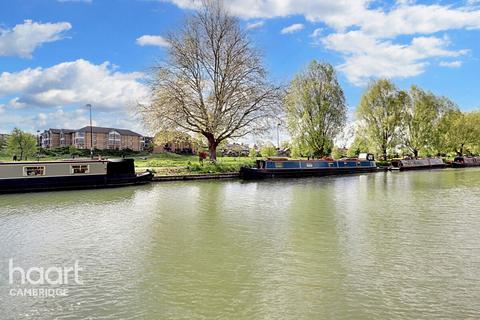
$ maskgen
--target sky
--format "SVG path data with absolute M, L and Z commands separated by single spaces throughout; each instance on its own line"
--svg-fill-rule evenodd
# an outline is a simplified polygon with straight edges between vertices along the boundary
M 32 132 L 53 128 L 76 129 L 89 124 L 87 104 L 92 104 L 94 125 L 132 129 L 144 134 L 150 133 L 136 117 L 136 103 L 146 101 L 149 92 L 145 80 L 153 65 L 165 59 L 168 48 L 164 38 L 167 33 L 174 30 L 199 6 L 197 0 L 0 0 L 0 133 L 8 132 L 17 127 Z M 335 67 L 346 97 L 351 117 L 369 81 L 382 77 L 391 79 L 404 90 L 414 84 L 454 100 L 464 112 L 480 107 L 480 0 L 445 1 L 381 0 L 226 0 L 225 5 L 231 13 L 239 18 L 255 46 L 262 50 L 269 77 L 275 82 L 286 84 L 313 59 L 330 63 Z

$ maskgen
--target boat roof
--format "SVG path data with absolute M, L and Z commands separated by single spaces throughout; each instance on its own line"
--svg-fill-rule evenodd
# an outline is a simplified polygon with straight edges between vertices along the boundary
M 334 159 L 313 159 L 309 160 L 305 159 L 295 159 L 275 158 L 267 158 L 267 159 L 263 161 L 282 162 L 286 162 L 290 161 L 299 162 L 330 162 L 339 161 L 343 162 L 348 161 L 367 161 L 369 160 L 354 158 Z
M 81 159 L 71 159 L 66 160 L 61 160 L 41 161 L 26 161 L 6 162 L 1 162 L 0 160 L 0 165 L 11 165 L 15 164 L 20 165 L 28 165 L 49 164 L 59 164 L 64 163 L 68 164 L 77 163 L 103 163 L 111 161 L 109 160 L 101 160 Z

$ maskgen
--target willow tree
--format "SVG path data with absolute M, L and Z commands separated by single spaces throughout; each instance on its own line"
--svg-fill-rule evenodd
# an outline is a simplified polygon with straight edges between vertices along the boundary
M 440 138 L 439 149 L 445 153 L 454 152 L 459 155 L 463 155 L 467 151 L 470 153 L 480 148 L 480 142 L 478 137 L 480 136 L 480 111 L 475 111 L 466 113 L 462 113 L 459 109 L 453 109 L 447 113 L 440 123 L 439 129 L 441 133 Z
M 290 133 L 293 139 L 293 144 L 303 152 L 313 156 L 323 156 L 328 154 L 333 145 L 334 138 L 341 132 L 345 125 L 347 109 L 343 91 L 337 80 L 334 68 L 329 63 L 320 63 L 316 61 L 312 61 L 306 70 L 297 75 L 291 83 L 285 98 L 285 108 L 287 119 L 287 125 Z
M 409 92 L 410 99 L 406 104 L 402 119 L 402 130 L 401 139 L 406 148 L 417 158 L 420 150 L 431 151 L 438 133 L 438 127 L 443 113 L 441 100 L 432 93 L 425 91 L 418 87 L 412 86 Z
M 157 66 L 151 88 L 152 92 L 152 103 L 143 107 L 143 115 L 148 124 L 157 131 L 176 131 L 202 135 L 207 140 L 211 160 L 215 160 L 217 146 L 225 139 L 243 137 L 254 130 L 257 132 L 268 129 L 268 120 L 279 113 L 275 109 L 278 104 L 278 89 L 268 82 L 266 70 L 262 64 L 262 56 L 253 46 L 246 33 L 240 26 L 238 19 L 229 14 L 220 1 L 204 0 L 200 8 L 176 31 L 169 34 L 166 39 L 168 43 L 168 57 L 166 61 Z
M 407 93 L 397 89 L 395 85 L 390 81 L 385 79 L 381 79 L 372 83 L 363 95 L 359 106 L 357 110 L 357 115 L 362 124 L 361 129 L 370 143 L 381 152 L 384 160 L 386 160 L 388 150 L 396 147 L 398 140 L 402 119 L 402 114 L 409 99 Z

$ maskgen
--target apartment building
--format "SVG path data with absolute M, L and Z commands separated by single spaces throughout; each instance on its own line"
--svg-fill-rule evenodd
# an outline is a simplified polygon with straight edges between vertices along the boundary
M 43 149 L 50 149 L 62 147 L 66 147 L 72 145 L 72 135 L 76 130 L 64 129 L 48 129 L 43 132 L 40 136 L 40 143 Z
M 87 126 L 77 130 L 61 129 L 53 129 L 45 130 L 41 136 L 41 143 L 43 148 L 49 149 L 61 147 L 74 146 L 79 149 L 91 149 L 93 144 L 93 148 L 103 150 L 108 149 L 117 150 L 130 149 L 136 151 L 142 151 L 145 145 L 145 141 L 143 136 L 130 130 L 113 128 L 99 127 L 93 127 Z

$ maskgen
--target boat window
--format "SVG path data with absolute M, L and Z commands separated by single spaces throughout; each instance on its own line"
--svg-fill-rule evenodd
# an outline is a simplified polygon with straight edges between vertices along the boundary
M 89 172 L 89 166 L 87 165 L 72 165 L 71 168 L 71 173 L 74 174 L 88 174 Z
M 30 167 L 24 167 L 24 176 L 44 176 L 45 174 L 45 167 L 43 166 L 32 166 Z
M 307 163 L 306 166 L 308 168 L 312 168 L 313 166 L 313 164 L 311 163 Z

